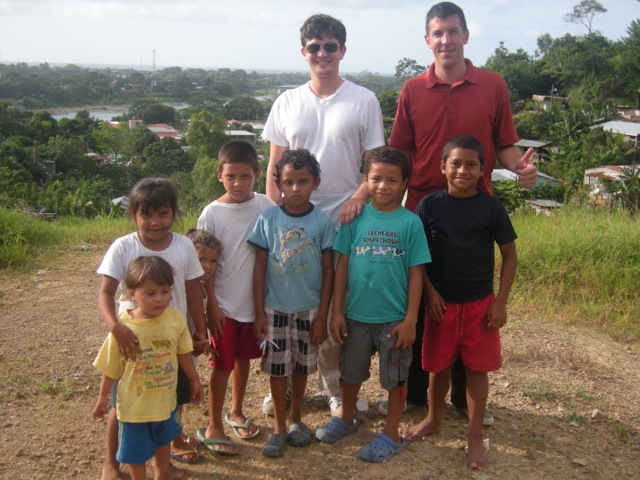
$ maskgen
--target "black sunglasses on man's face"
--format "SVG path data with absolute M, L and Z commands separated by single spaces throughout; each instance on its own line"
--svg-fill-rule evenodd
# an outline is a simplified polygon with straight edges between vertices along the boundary
M 338 51 L 341 46 L 337 43 L 332 42 L 330 43 L 326 43 L 322 44 L 318 43 L 311 43 L 305 46 L 306 51 L 311 54 L 315 54 L 319 53 L 320 49 L 322 48 L 328 53 L 334 53 Z

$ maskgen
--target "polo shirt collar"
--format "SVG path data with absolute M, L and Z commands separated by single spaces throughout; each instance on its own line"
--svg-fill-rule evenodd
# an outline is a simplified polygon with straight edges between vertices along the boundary
M 478 83 L 479 80 L 478 75 L 478 69 L 474 67 L 472 63 L 469 59 L 465 59 L 465 61 L 467 68 L 465 75 L 460 83 L 468 82 L 474 84 Z M 426 88 L 432 88 L 442 83 L 435 75 L 435 63 L 432 63 L 427 71 L 426 78 Z

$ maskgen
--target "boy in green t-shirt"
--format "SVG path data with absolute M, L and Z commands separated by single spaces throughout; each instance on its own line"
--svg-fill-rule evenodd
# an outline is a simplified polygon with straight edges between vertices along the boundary
M 377 350 L 380 358 L 380 383 L 388 392 L 389 411 L 384 432 L 378 433 L 373 442 L 359 450 L 359 457 L 365 461 L 380 462 L 387 460 L 404 449 L 406 445 L 398 430 L 406 392 L 406 382 L 411 361 L 411 345 L 414 341 L 418 307 L 422 293 L 424 266 L 430 259 L 425 234 L 419 218 L 401 206 L 410 171 L 409 161 L 400 150 L 389 147 L 380 147 L 371 151 L 366 164 L 366 182 L 371 201 L 351 224 L 341 226 L 333 248 L 339 253 L 334 282 L 334 295 L 330 329 L 332 336 L 341 346 L 341 369 L 343 396 L 342 417 L 333 417 L 330 422 L 317 430 L 316 437 L 321 441 L 332 443 L 355 431 L 359 425 L 354 418 L 355 403 L 362 383 L 370 377 L 370 358 Z

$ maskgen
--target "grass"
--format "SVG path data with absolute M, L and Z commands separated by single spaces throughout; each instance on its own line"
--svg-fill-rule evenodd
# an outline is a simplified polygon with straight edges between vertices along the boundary
M 530 398 L 536 404 L 553 402 L 559 399 L 560 395 L 542 383 L 537 381 L 525 381 L 520 386 L 525 396 Z
M 514 305 L 524 306 L 540 316 L 555 318 L 560 321 L 591 326 L 617 340 L 636 341 L 640 339 L 640 290 L 636 287 L 640 282 L 640 251 L 637 241 L 640 236 L 640 223 L 623 212 L 594 211 L 586 208 L 576 209 L 569 208 L 552 217 L 518 213 L 512 218 L 519 237 L 517 243 L 519 258 L 518 272 L 511 299 Z
M 640 272 L 640 249 L 636 240 L 640 237 L 640 223 L 623 212 L 597 211 L 586 208 L 565 208 L 553 217 L 538 216 L 522 211 L 513 215 L 512 219 L 519 237 L 517 243 L 519 263 L 517 276 L 510 299 L 510 310 L 530 311 L 537 317 L 549 318 L 555 321 L 592 327 L 620 341 L 640 341 Z M 83 244 L 108 245 L 116 238 L 134 230 L 135 226 L 126 218 L 83 219 L 79 218 L 64 218 L 51 223 L 0 209 L 0 268 L 10 271 L 17 269 L 37 269 L 42 255 L 52 258 L 59 252 Z M 198 217 L 191 215 L 175 221 L 173 230 L 181 234 L 195 225 Z
M 575 425 L 579 426 L 584 425 L 584 424 L 586 420 L 584 416 L 575 412 L 570 412 L 567 416 L 569 422 Z
M 0 208 L 0 269 L 6 269 L 19 267 L 34 268 L 38 263 L 38 256 L 45 255 L 50 257 L 58 252 L 83 243 L 92 244 L 108 245 L 115 239 L 130 232 L 135 230 L 135 226 L 127 217 L 113 218 L 87 219 L 76 217 L 64 217 L 58 220 L 51 222 L 10 211 Z M 177 219 L 174 225 L 174 231 L 181 233 L 196 225 L 197 217 L 193 215 Z
M 533 439 L 533 444 L 536 450 L 543 452 L 546 451 L 547 445 L 545 440 L 541 438 L 537 437 Z

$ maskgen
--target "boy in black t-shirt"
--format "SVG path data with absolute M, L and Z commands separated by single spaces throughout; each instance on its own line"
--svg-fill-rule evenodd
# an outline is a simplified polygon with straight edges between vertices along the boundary
M 467 376 L 467 400 L 470 418 L 467 435 L 468 449 L 468 467 L 482 470 L 490 464 L 483 443 L 482 425 L 488 394 L 488 372 L 501 368 L 500 339 L 499 330 L 507 321 L 506 305 L 517 267 L 516 234 L 506 211 L 499 200 L 478 190 L 477 185 L 484 169 L 484 151 L 481 143 L 474 136 L 463 135 L 452 138 L 444 147 L 441 168 L 447 179 L 448 187 L 425 197 L 414 212 L 422 219 L 432 255 L 432 263 L 428 265 L 425 287 L 426 314 L 422 356 L 423 369 L 430 372 L 429 385 L 429 411 L 427 417 L 417 424 L 407 428 L 403 436 L 412 442 L 441 429 L 445 397 L 449 387 L 451 367 L 457 355 L 461 356 Z M 493 294 L 494 260 L 494 242 L 498 244 L 502 260 L 498 293 Z

